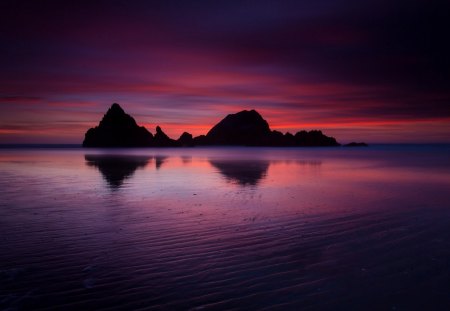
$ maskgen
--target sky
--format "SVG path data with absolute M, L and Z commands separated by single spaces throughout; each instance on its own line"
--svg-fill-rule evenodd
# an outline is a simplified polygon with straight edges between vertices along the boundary
M 97 125 L 109 106 L 115 102 L 153 133 L 158 124 L 170 136 L 176 139 L 185 131 L 198 135 L 203 134 L 228 114 L 255 108 L 269 123 L 272 129 L 292 133 L 302 130 L 320 129 L 340 142 L 361 141 L 372 143 L 422 143 L 450 142 L 450 78 L 449 1 L 358 0 L 265 1 L 232 0 L 200 1 L 45 1 L 1 0 L 0 9 L 0 143 L 81 143 L 88 128 Z

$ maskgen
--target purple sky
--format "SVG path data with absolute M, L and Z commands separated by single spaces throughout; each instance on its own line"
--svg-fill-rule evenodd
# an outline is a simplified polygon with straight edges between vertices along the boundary
M 204 134 L 225 115 L 245 109 L 257 109 L 275 130 L 294 132 L 303 129 L 319 129 L 343 142 L 362 140 L 369 142 L 450 142 L 450 17 L 450 3 L 446 1 L 323 1 L 25 1 L 1 1 L 0 38 L 0 143 L 81 143 L 86 129 L 96 125 L 112 102 L 117 102 L 140 123 L 153 132 L 156 124 L 175 139 L 185 130 L 195 135 Z

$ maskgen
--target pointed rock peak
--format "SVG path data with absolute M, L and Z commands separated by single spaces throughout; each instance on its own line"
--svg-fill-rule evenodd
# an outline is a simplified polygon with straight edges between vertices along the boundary
M 100 123 L 100 126 L 105 125 L 117 127 L 118 126 L 127 126 L 136 127 L 137 125 L 133 117 L 125 113 L 125 111 L 121 108 L 119 104 L 115 103 L 114 103 L 108 110 L 104 116 Z
M 124 110 L 121 108 L 119 104 L 115 103 L 113 103 L 111 107 L 108 110 L 107 114 L 125 114 Z
M 172 147 L 179 146 L 178 142 L 172 139 L 166 135 L 163 131 L 160 126 L 157 126 L 156 129 L 156 133 L 154 137 L 156 146 L 161 147 Z
M 156 128 L 156 132 L 155 137 L 159 139 L 163 138 L 166 139 L 170 139 L 163 131 L 160 126 L 157 126 Z
M 156 132 L 155 137 L 159 138 L 170 139 L 163 131 L 160 126 L 157 126 L 156 128 Z

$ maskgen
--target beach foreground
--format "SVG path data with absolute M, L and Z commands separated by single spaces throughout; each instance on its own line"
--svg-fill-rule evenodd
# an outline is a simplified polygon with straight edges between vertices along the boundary
M 265 148 L 222 148 L 103 150 L 61 149 L 0 149 L 0 310 L 119 310 L 174 309 L 385 310 L 447 310 L 450 305 L 450 147 L 442 146 L 378 146 L 360 149 L 336 148 L 303 149 Z

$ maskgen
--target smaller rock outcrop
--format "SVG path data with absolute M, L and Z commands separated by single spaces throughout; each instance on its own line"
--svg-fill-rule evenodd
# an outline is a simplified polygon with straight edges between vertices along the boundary
M 173 147 L 178 146 L 178 142 L 168 137 L 162 130 L 160 126 L 157 126 L 156 129 L 156 133 L 154 137 L 154 145 L 158 147 Z
M 194 146 L 194 140 L 192 134 L 191 134 L 187 132 L 183 132 L 183 133 L 179 138 L 177 141 L 180 146 L 186 147 L 190 147 Z
M 295 134 L 294 138 L 296 146 L 306 146 L 310 147 L 317 146 L 317 147 L 322 146 L 341 146 L 334 137 L 330 137 L 325 135 L 319 130 L 313 130 L 311 131 L 300 131 Z
M 83 142 L 83 147 L 146 147 L 154 145 L 154 141 L 153 135 L 144 127 L 138 126 L 135 121 L 130 115 L 126 114 L 122 108 L 115 102 L 108 110 L 97 127 L 91 128 L 86 132 L 84 141 Z

